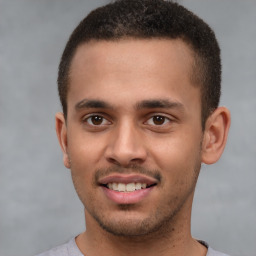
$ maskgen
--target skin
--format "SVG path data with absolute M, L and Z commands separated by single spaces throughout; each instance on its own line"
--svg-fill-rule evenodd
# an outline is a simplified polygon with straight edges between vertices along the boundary
M 86 230 L 75 239 L 79 248 L 85 255 L 109 255 L 206 255 L 207 249 L 191 237 L 190 227 L 191 211 L 195 186 L 200 170 L 201 163 L 211 164 L 217 161 L 223 152 L 230 123 L 230 112 L 224 107 L 217 108 L 208 119 L 204 132 L 201 126 L 201 103 L 199 86 L 192 84 L 191 77 L 193 56 L 190 49 L 182 40 L 143 40 L 128 39 L 115 42 L 102 41 L 83 44 L 77 50 L 72 62 L 70 71 L 70 85 L 67 99 L 68 107 L 67 121 L 61 112 L 56 114 L 56 130 L 63 153 L 64 166 L 70 168 L 76 191 L 85 208 Z M 134 174 L 152 178 L 157 183 L 142 200 L 132 204 L 118 204 L 108 198 L 99 184 L 99 180 L 110 175 L 132 175 Z

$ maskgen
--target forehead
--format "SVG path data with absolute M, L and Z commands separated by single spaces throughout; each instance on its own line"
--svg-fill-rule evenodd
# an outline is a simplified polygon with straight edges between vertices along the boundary
M 85 43 L 78 47 L 72 61 L 70 69 L 68 101 L 78 101 L 84 98 L 96 98 L 100 99 L 108 96 L 108 100 L 118 104 L 117 97 L 121 99 L 130 97 L 130 101 L 137 102 L 146 98 L 161 98 L 168 93 L 172 96 L 182 95 L 186 96 L 192 88 L 191 83 L 191 77 L 193 58 L 192 51 L 186 43 L 179 39 L 172 40 L 168 39 L 125 39 L 116 41 L 93 41 Z
M 95 67 L 101 70 L 108 67 L 107 66 L 116 64 L 115 68 L 121 71 L 122 67 L 124 67 L 126 71 L 129 67 L 127 64 L 132 64 L 130 67 L 139 66 L 143 66 L 145 71 L 149 68 L 157 68 L 155 67 L 164 68 L 174 64 L 181 70 L 190 72 L 193 61 L 192 51 L 188 44 L 180 39 L 130 39 L 123 39 L 115 41 L 103 41 L 105 40 L 97 41 L 93 40 L 78 46 L 71 63 L 70 72 L 71 77 L 73 77 L 83 68 L 84 68 L 83 72 L 91 68 L 95 71 Z

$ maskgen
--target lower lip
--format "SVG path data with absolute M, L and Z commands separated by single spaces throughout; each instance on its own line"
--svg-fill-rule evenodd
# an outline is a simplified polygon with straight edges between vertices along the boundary
M 112 201 L 118 204 L 133 204 L 137 203 L 141 201 L 145 198 L 147 197 L 154 187 L 154 186 L 151 187 L 139 190 L 135 190 L 134 192 L 121 192 L 112 190 L 105 187 L 102 187 L 103 191 L 107 197 L 108 198 Z

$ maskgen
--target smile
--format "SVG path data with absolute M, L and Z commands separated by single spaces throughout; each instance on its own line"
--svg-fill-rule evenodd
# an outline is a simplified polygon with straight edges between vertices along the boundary
M 126 184 L 124 183 L 118 183 L 112 182 L 114 183 L 109 183 L 106 185 L 105 186 L 110 189 L 115 191 L 122 192 L 133 192 L 138 190 L 145 189 L 151 186 L 152 186 L 156 184 L 148 185 L 145 183 L 139 183 L 141 182 L 133 183 L 135 182 Z
M 115 203 L 120 204 L 133 204 L 138 203 L 147 198 L 151 194 L 153 189 L 157 186 L 158 182 L 156 179 L 147 176 L 135 174 L 114 174 L 103 178 L 99 180 L 99 185 L 102 189 L 102 191 L 109 200 Z

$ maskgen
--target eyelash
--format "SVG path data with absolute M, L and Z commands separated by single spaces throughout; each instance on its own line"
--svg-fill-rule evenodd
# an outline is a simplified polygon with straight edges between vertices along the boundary
M 100 114 L 92 114 L 94 115 L 86 116 L 87 117 L 83 118 L 83 121 L 82 119 L 83 123 L 87 123 L 88 125 L 96 127 L 99 126 L 108 125 L 112 123 L 102 115 Z M 103 120 L 104 124 L 101 123 L 97 125 L 98 124 L 93 124 L 92 119 L 93 118 L 98 118 L 102 120 Z
M 107 126 L 112 124 L 112 122 L 102 114 L 98 114 L 94 113 L 96 114 L 91 114 L 86 116 L 82 119 L 82 123 L 83 123 L 92 128 L 99 129 L 99 128 L 103 128 Z M 173 120 L 166 116 L 162 114 L 151 114 L 143 124 L 151 127 L 157 129 L 161 129 L 169 127 L 170 123 L 172 123 Z M 96 120 L 93 120 L 97 122 L 97 117 L 99 122 L 97 125 L 94 121 L 94 124 L 92 118 L 96 118 Z M 156 122 L 161 122 L 158 124 L 154 123 Z
M 171 119 L 163 115 L 159 115 L 161 114 L 152 116 L 148 119 L 147 118 L 147 123 L 148 121 L 149 125 L 156 126 L 163 126 L 172 121 L 171 120 Z M 152 123 L 155 121 L 160 121 L 160 123 L 160 124 Z M 154 120 L 154 118 L 158 118 L 160 120 Z M 150 122 L 149 124 L 150 120 L 152 120 L 151 124 Z M 163 120 L 163 123 L 161 123 L 162 122 Z

